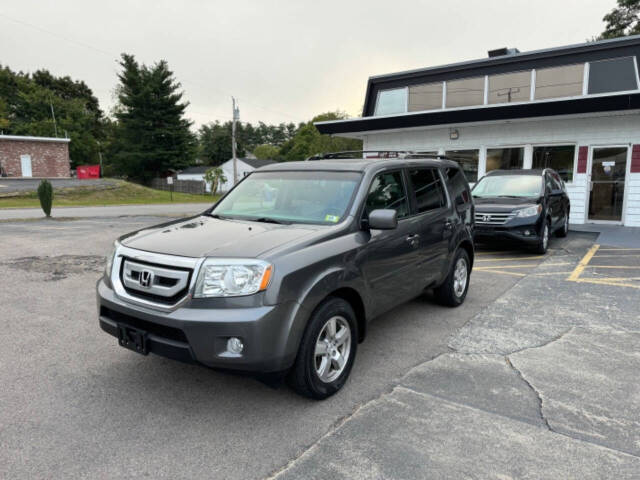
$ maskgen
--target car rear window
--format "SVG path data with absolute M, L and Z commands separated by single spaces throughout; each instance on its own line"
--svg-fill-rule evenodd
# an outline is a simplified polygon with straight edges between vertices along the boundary
M 440 208 L 446 205 L 446 199 L 442 182 L 437 169 L 432 168 L 409 169 L 409 176 L 413 189 L 415 195 L 417 212 L 421 213 Z

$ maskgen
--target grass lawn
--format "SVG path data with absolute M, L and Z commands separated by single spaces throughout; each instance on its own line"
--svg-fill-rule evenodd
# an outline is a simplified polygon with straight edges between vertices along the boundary
M 170 192 L 157 190 L 120 180 L 114 180 L 113 186 L 99 188 L 87 187 L 63 188 L 54 190 L 53 207 L 74 206 L 98 206 L 136 204 L 154 204 L 171 203 Z M 14 208 L 39 207 L 40 205 L 36 192 L 29 192 L 13 196 L 0 197 L 0 208 Z M 173 203 L 197 203 L 201 202 L 212 203 L 219 197 L 215 196 L 179 193 L 173 192 Z

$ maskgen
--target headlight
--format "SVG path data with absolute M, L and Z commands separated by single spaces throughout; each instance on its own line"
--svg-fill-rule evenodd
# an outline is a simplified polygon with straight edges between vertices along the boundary
M 540 205 L 535 205 L 537 206 L 533 206 L 517 210 L 516 217 L 528 217 L 537 216 L 542 210 L 542 206 Z
M 264 261 L 252 259 L 221 259 L 211 258 L 205 260 L 200 268 L 193 297 L 224 297 L 250 295 L 266 289 L 269 283 L 273 269 L 272 265 Z
M 106 257 L 105 268 L 105 277 L 110 278 L 113 265 L 113 263 L 118 245 L 118 242 L 114 242 L 114 244 Z

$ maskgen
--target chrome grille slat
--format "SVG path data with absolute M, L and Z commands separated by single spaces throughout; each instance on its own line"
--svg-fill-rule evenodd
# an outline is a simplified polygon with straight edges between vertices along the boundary
M 170 267 L 163 267 L 138 263 L 125 258 L 122 271 L 122 281 L 125 287 L 138 291 L 142 293 L 164 297 L 171 297 L 187 287 L 189 278 L 190 272 L 186 270 L 177 270 Z M 142 281 L 143 274 L 148 274 L 149 285 L 144 285 Z M 163 285 L 165 283 L 169 285 Z
M 515 217 L 515 214 L 511 212 L 502 213 L 498 212 L 475 212 L 475 223 L 479 225 L 503 225 Z

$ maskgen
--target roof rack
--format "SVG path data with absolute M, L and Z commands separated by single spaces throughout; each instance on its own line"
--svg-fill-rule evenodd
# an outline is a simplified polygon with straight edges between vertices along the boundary
M 382 159 L 417 159 L 421 158 L 438 159 L 452 159 L 444 155 L 435 154 L 427 152 L 384 150 L 354 150 L 352 151 L 345 151 L 325 153 L 319 153 L 309 157 L 305 160 L 310 161 L 332 159 Z

